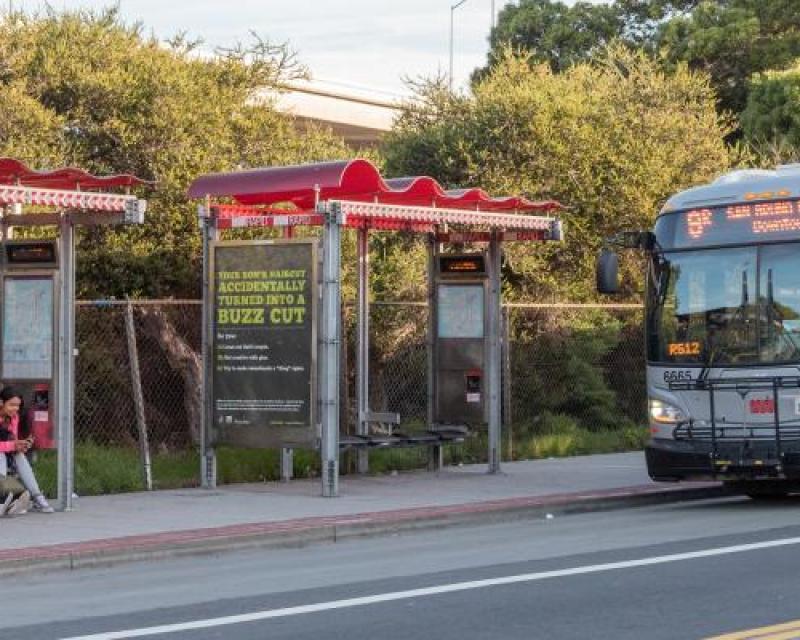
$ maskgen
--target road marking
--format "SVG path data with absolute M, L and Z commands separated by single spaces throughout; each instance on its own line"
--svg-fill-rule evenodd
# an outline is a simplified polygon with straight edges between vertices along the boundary
M 725 634 L 705 639 L 708 640 L 795 640 L 800 638 L 800 620 L 796 620 L 789 622 Z
M 598 573 L 608 571 L 641 567 L 787 546 L 800 544 L 800 537 L 781 539 L 638 559 L 541 572 L 462 582 L 332 601 L 200 620 L 141 628 L 69 637 L 60 640 L 122 640 L 224 626 L 354 607 L 429 596 L 571 576 Z

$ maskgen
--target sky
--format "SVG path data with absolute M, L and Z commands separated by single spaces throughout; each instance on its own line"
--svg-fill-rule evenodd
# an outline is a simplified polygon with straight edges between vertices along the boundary
M 184 31 L 190 38 L 201 39 L 208 50 L 247 41 L 251 31 L 274 43 L 288 43 L 300 62 L 309 68 L 313 78 L 342 89 L 367 89 L 377 97 L 394 98 L 410 93 L 403 77 L 420 78 L 448 72 L 450 63 L 450 23 L 453 18 L 453 84 L 455 89 L 466 88 L 471 71 L 486 64 L 493 6 L 498 13 L 506 0 L 466 0 L 456 8 L 456 0 L 50 0 L 48 5 L 57 10 L 82 8 L 97 9 L 117 5 L 127 22 L 140 22 L 160 40 Z M 46 4 L 41 0 L 0 0 L 0 5 L 30 12 L 41 10 Z

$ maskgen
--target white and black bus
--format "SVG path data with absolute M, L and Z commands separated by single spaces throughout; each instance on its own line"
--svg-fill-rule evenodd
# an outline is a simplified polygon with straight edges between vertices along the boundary
M 652 231 L 621 234 L 609 243 L 647 251 L 646 334 L 648 409 L 651 439 L 645 451 L 649 474 L 654 480 L 720 479 L 754 497 L 780 496 L 800 488 L 800 165 L 790 165 L 771 170 L 732 171 L 709 184 L 676 194 L 663 207 Z M 601 293 L 614 293 L 617 287 L 617 257 L 608 247 L 598 260 L 598 288 Z

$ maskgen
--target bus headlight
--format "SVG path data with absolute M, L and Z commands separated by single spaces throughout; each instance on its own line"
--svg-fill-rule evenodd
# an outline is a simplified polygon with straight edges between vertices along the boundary
M 656 423 L 663 424 L 675 424 L 684 421 L 685 417 L 682 411 L 678 408 L 672 405 L 657 399 L 649 399 L 649 415 L 651 420 Z

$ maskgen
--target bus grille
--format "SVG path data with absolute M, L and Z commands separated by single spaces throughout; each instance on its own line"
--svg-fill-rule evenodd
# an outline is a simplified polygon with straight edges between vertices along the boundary
M 692 420 L 679 424 L 672 433 L 677 440 L 709 441 L 715 453 L 718 443 L 745 442 L 773 442 L 780 457 L 782 443 L 800 440 L 800 419 L 782 420 L 780 416 L 780 391 L 784 389 L 800 389 L 800 376 L 775 376 L 773 377 L 747 377 L 701 378 L 689 381 L 672 382 L 669 386 L 670 390 L 679 391 L 707 391 L 709 395 L 710 421 L 699 423 Z M 772 394 L 772 410 L 773 420 L 769 422 L 735 422 L 718 420 L 715 414 L 715 393 L 722 391 L 735 392 L 743 395 L 752 392 L 766 392 Z
M 712 429 L 710 424 L 703 424 L 699 425 L 692 421 L 678 424 L 673 433 L 676 440 L 692 440 L 709 441 L 716 440 L 728 442 L 737 441 L 776 441 L 775 425 L 771 423 L 762 423 L 756 424 L 727 422 L 722 425 L 716 425 L 712 436 Z M 781 422 L 778 436 L 781 441 L 800 441 L 800 422 L 796 421 Z

